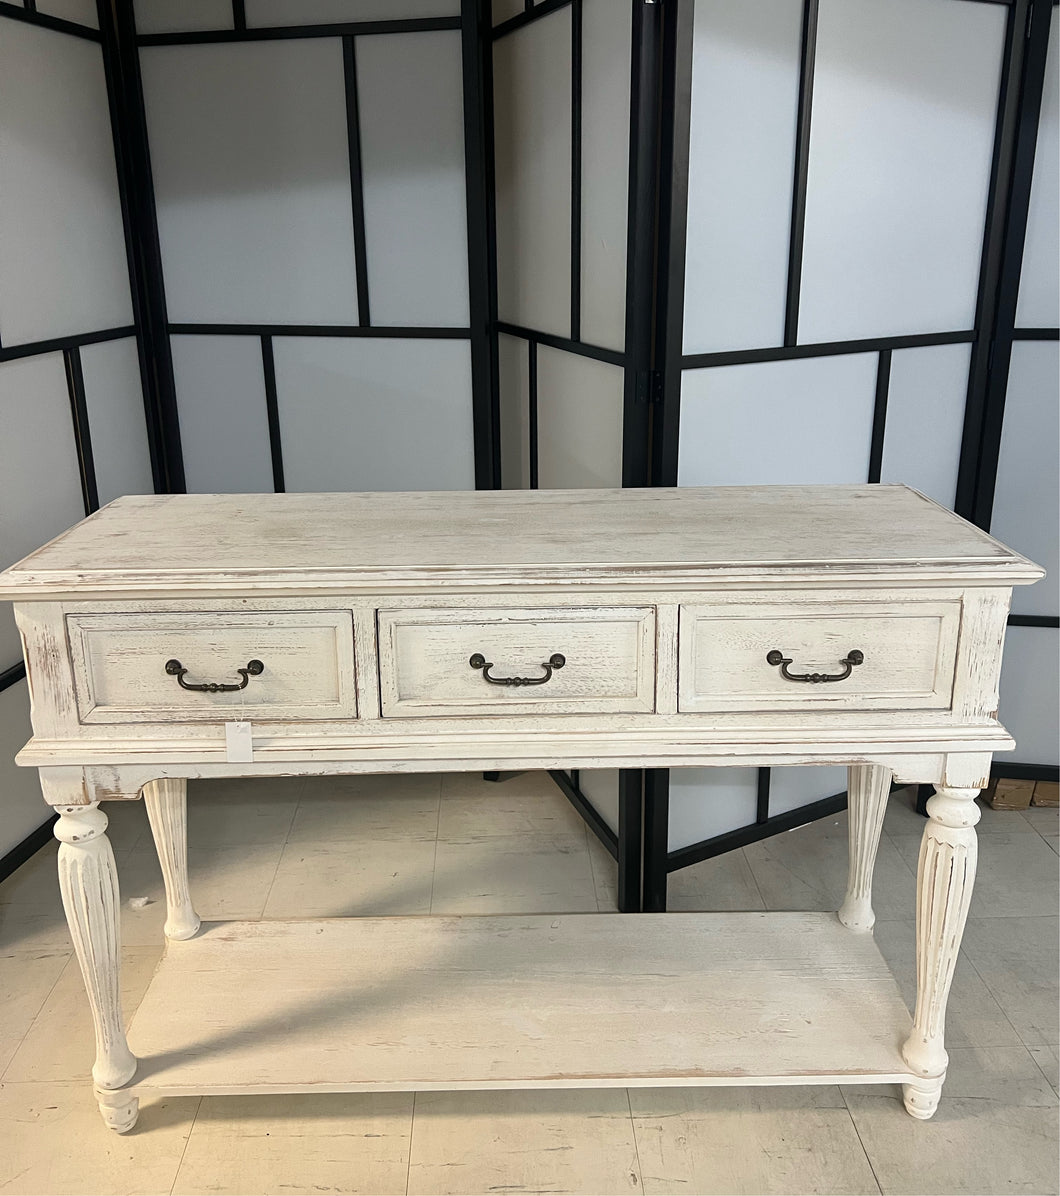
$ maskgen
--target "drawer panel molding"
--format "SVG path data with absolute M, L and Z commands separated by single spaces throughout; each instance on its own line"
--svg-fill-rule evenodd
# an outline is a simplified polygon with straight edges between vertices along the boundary
M 171 721 L 216 722 L 237 718 L 257 721 L 330 720 L 357 717 L 353 624 L 350 610 L 246 612 L 188 611 L 137 613 L 68 614 L 67 620 L 80 722 L 87 724 L 153 723 Z M 215 687 L 240 684 L 246 674 L 246 684 L 235 690 Z
M 715 712 L 749 710 L 949 710 L 952 699 L 961 603 L 951 602 L 728 603 L 683 605 L 679 617 L 679 709 L 683 712 Z
M 639 713 L 655 710 L 655 611 L 653 607 L 617 607 L 613 608 L 552 608 L 500 610 L 466 608 L 384 609 L 378 612 L 379 652 L 382 715 L 388 717 L 495 716 L 522 714 Z

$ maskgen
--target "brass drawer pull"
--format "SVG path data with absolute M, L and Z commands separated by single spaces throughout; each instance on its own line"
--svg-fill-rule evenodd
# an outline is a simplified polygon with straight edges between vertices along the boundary
M 788 671 L 788 667 L 792 662 L 792 658 L 786 658 L 780 650 L 774 649 L 767 653 L 766 659 L 768 664 L 775 666 L 780 665 L 781 675 L 787 680 L 795 682 L 817 683 L 842 681 L 851 675 L 853 667 L 864 663 L 864 653 L 860 650 L 851 650 L 840 663 L 844 666 L 844 672 L 836 674 L 810 673 L 794 674 Z
M 212 693 L 238 691 L 246 688 L 249 682 L 250 676 L 258 676 L 264 671 L 264 665 L 260 660 L 254 659 L 249 661 L 245 668 L 239 668 L 235 670 L 242 675 L 242 680 L 239 684 L 214 683 L 190 684 L 185 681 L 184 677 L 188 670 L 184 668 L 179 660 L 171 659 L 164 665 L 166 674 L 175 676 L 181 688 L 191 691 Z
M 493 666 L 493 662 L 487 662 L 484 656 L 480 653 L 475 653 L 470 657 L 469 662 L 470 667 L 477 670 L 482 670 L 483 678 L 490 684 L 513 687 L 542 685 L 549 681 L 553 675 L 553 671 L 564 667 L 566 660 L 562 654 L 556 653 L 551 656 L 548 662 L 542 662 L 541 667 L 545 669 L 545 676 L 538 678 L 529 678 L 516 676 L 503 678 L 491 676 L 489 671 Z

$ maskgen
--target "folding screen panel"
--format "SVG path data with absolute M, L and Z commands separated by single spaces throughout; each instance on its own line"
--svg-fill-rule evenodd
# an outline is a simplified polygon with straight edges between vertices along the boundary
M 502 36 L 494 44 L 494 138 L 496 198 L 498 316 L 502 322 L 571 339 L 572 217 L 572 8 L 568 5 Z
M 404 479 L 406 488 L 434 490 L 474 489 L 471 413 L 471 357 L 465 340 L 319 339 L 277 337 L 274 342 L 275 373 L 286 484 L 291 491 L 398 490 L 397 480 Z
M 382 4 L 371 0 L 248 0 L 233 27 L 232 10 L 201 8 L 190 32 L 175 0 L 167 16 L 159 3 L 141 9 L 140 58 L 186 477 L 189 489 L 219 490 L 472 488 L 476 483 L 473 394 L 472 374 L 464 82 L 460 5 L 426 0 Z
M 120 495 L 154 490 L 122 212 L 102 46 L 94 0 L 43 0 L 25 10 L 8 5 L 0 14 L 0 495 L 0 567 L 7 566 L 104 503 Z M 34 773 L 14 767 L 13 756 L 29 736 L 28 699 L 19 641 L 9 605 L 0 612 L 0 857 L 43 823 L 47 814 Z
M 3 113 L 0 146 L 3 162 L 2 235 L 0 239 L 0 339 L 6 347 L 132 324 L 132 316 L 124 238 L 102 58 L 98 42 L 5 18 L 0 46 L 0 107 Z
M 998 714 L 1017 740 L 1015 771 L 1055 778 L 1060 710 L 1056 664 L 1060 649 L 1060 525 L 1056 502 L 1056 448 L 1060 435 L 1057 395 L 1060 390 L 1060 279 L 1058 275 L 1058 228 L 1060 224 L 1058 161 L 1060 90 L 1060 18 L 1054 5 L 1049 14 L 1036 14 L 1038 26 L 1047 36 L 1041 79 L 1041 102 L 1036 131 L 1030 113 L 1016 153 L 1033 149 L 1033 166 L 1024 208 L 1010 222 L 1010 238 L 1015 244 L 1005 272 L 1016 292 L 1003 295 L 1001 332 L 1011 347 L 1007 377 L 999 388 L 997 457 L 989 525 L 992 532 L 1046 567 L 1048 575 L 1041 583 L 1015 590 L 1007 635 Z M 1026 224 L 1022 239 L 1018 219 L 1025 214 Z M 1012 771 L 1014 766 L 1004 759 L 1000 768 Z
M 173 323 L 240 324 L 358 324 L 358 311 L 342 41 L 333 39 L 149 47 L 140 52 L 167 305 Z
M 639 4 L 631 0 L 579 0 L 535 6 L 493 1 L 493 134 L 498 350 L 498 403 L 501 485 L 506 488 L 569 488 L 618 487 L 646 482 L 647 441 L 631 431 L 630 404 L 635 401 L 636 365 L 626 343 L 632 298 L 627 269 L 635 60 L 634 29 Z M 620 773 L 608 771 L 553 774 L 616 852 Z M 634 321 L 650 323 L 650 300 L 637 306 Z M 640 774 L 628 774 L 622 784 L 640 786 Z M 630 880 L 629 853 L 621 871 Z M 640 233 L 651 242 L 650 220 Z M 640 899 L 624 891 L 622 903 Z
M 818 10 L 798 331 L 800 344 L 973 328 L 1007 14 L 1004 6 L 957 0 L 821 0 Z
M 605 0 L 572 0 L 568 4 L 524 11 L 497 23 L 498 5 L 494 5 L 493 89 L 496 226 L 497 319 L 501 330 L 500 433 L 510 464 L 501 470 L 502 486 L 622 486 L 624 399 L 630 365 L 625 350 L 627 310 L 627 243 L 633 5 Z M 525 426 L 526 456 L 516 447 Z M 516 337 L 527 346 L 520 351 L 507 341 Z M 565 390 L 546 393 L 554 383 Z
M 670 227 L 683 232 L 683 243 L 661 247 L 684 272 L 668 333 L 677 351 L 666 359 L 655 483 L 683 485 L 901 481 L 952 507 L 980 435 L 974 421 L 988 355 L 972 356 L 978 342 L 992 336 L 994 274 L 985 270 L 984 248 L 999 231 L 1007 179 L 1001 173 L 1001 130 L 1014 126 L 1027 5 L 983 4 L 969 0 L 694 0 L 688 46 L 678 43 L 674 55 L 677 95 L 690 90 L 686 132 L 676 114 Z M 839 807 L 846 784 L 842 769 L 748 769 L 721 776 L 704 769 L 670 772 L 669 841 L 671 870 Z M 1035 185 L 1043 239 L 1052 233 L 1043 183 Z M 659 863 L 646 858 L 645 890 L 659 893 Z M 1055 250 L 1043 272 L 1055 281 Z
M 971 353 L 969 344 L 952 344 L 893 350 L 891 354 L 879 481 L 884 482 L 905 482 L 948 508 L 954 505 L 959 466 Z
M 171 342 L 174 376 L 180 407 L 180 428 L 187 489 L 191 492 L 218 493 L 249 493 L 273 490 L 273 467 L 262 346 L 257 338 L 246 336 L 172 336 Z
M 783 344 L 792 181 L 795 155 L 795 122 L 799 92 L 801 0 L 763 0 L 751 5 L 722 0 L 696 0 L 695 9 L 688 173 L 683 352 L 700 353 Z

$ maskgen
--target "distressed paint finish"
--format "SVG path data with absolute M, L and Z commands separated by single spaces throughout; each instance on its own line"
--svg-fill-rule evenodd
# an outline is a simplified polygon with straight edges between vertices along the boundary
M 96 1059 L 91 1072 L 97 1089 L 116 1090 L 129 1081 L 136 1071 L 137 1061 L 128 1048 L 122 1018 L 120 994 L 120 905 L 117 875 L 112 848 L 105 832 L 109 820 L 95 803 L 85 806 L 59 806 L 54 835 L 59 840 L 58 863 L 59 887 L 70 932 L 83 977 L 92 1013 L 96 1042 Z
M 851 766 L 848 770 L 848 809 L 849 875 L 846 895 L 838 914 L 840 921 L 850 929 L 864 931 L 872 930 L 876 918 L 871 905 L 872 877 L 892 780 L 891 770 L 878 766 Z
M 167 916 L 163 931 L 169 940 L 185 940 L 195 935 L 200 928 L 200 920 L 192 905 L 188 880 L 187 841 L 186 779 L 156 779 L 144 786 L 143 795 L 154 842 L 162 871 L 167 901 Z
M 906 1107 L 912 1116 L 927 1120 L 936 1110 L 949 1059 L 943 1043 L 946 1006 L 970 904 L 977 863 L 977 836 L 974 828 L 982 814 L 975 801 L 978 790 L 939 787 L 926 806 L 929 818 L 922 840 L 917 871 L 917 996 L 913 1027 L 902 1053 L 917 1078 L 903 1087 Z
M 970 800 L 989 774 L 991 754 L 1014 745 L 995 717 L 1002 642 L 1011 586 L 1037 580 L 1040 568 L 904 486 L 843 486 L 602 491 L 135 497 L 113 503 L 0 576 L 0 596 L 14 599 L 30 677 L 34 736 L 17 760 L 39 768 L 44 799 L 60 810 L 60 881 L 97 1028 L 96 1092 L 106 1124 L 121 1133 L 134 1126 L 140 1093 L 656 1084 L 902 1083 L 913 1116 L 932 1115 L 946 1070 L 941 1026 L 975 864 Z M 840 914 L 662 915 L 662 921 L 438 919 L 216 926 L 201 934 L 187 882 L 186 778 L 545 768 L 677 767 L 839 763 L 851 767 L 850 882 Z M 153 1057 L 179 1047 L 181 1063 L 136 1080 L 117 1005 L 118 891 L 100 800 L 134 800 L 144 794 L 167 889 L 166 958 L 139 1013 L 136 1038 Z M 913 1028 L 869 934 L 873 864 L 890 779 L 938 785 L 919 867 L 918 1011 Z M 866 661 L 842 682 L 817 686 L 784 680 L 764 659 L 767 645 L 797 656 L 793 671 L 823 671 L 854 647 Z M 252 657 L 266 665 L 244 692 L 188 693 L 163 668 L 177 656 L 195 681 L 226 681 Z M 491 687 L 467 660 L 482 651 L 498 675 L 538 675 L 541 660 L 559 651 L 570 664 L 543 687 Z M 224 723 L 250 721 L 252 760 L 229 759 Z M 274 1024 L 282 1006 L 286 1035 L 244 1034 L 247 999 L 260 1002 L 259 1021 Z M 401 1001 L 365 1010 L 355 994 L 371 984 L 400 987 Z M 583 1026 L 627 1024 L 632 1027 L 615 1053 Z M 214 1057 L 194 1047 L 205 1027 L 239 1046 Z M 483 1006 L 468 1016 L 468 972 L 482 972 Z M 314 1019 L 320 991 L 334 989 L 327 1019 Z M 412 1055 L 399 1044 L 413 1031 L 427 1036 Z M 364 1018 L 380 1018 L 374 1054 Z

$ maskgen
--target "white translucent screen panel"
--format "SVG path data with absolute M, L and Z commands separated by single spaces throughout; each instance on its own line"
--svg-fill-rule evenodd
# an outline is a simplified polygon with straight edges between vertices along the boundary
M 537 351 L 538 476 L 539 488 L 575 488 L 620 487 L 622 483 L 622 450 L 624 370 L 620 367 L 541 345 Z
M 754 823 L 757 811 L 757 768 L 683 768 L 670 770 L 668 850 L 673 851 Z
M 858 483 L 867 479 L 875 396 L 876 354 L 860 354 L 687 370 L 683 372 L 678 473 L 679 485 Z
M 497 280 L 499 319 L 562 336 L 570 336 L 571 114 L 571 14 L 568 6 L 497 40 L 494 47 L 494 98 Z
M 816 53 L 799 329 L 800 343 L 965 329 L 973 327 L 1007 10 L 1006 5 L 947 0 L 821 0 Z
M 14 563 L 84 517 L 84 508 L 68 391 L 62 354 L 58 353 L 0 363 L 0 517 L 0 568 Z M 0 605 L 0 671 L 17 663 L 23 658 L 10 603 Z
M 578 779 L 580 789 L 607 825 L 617 833 L 618 827 L 619 799 L 619 769 L 580 770 Z
M 27 682 L 21 681 L 0 692 L 0 791 L 3 795 L 3 820 L 0 826 L 0 855 L 4 855 L 45 822 L 51 813 L 43 803 L 37 769 L 15 766 L 14 757 L 31 737 L 30 708 Z
M 466 204 L 463 133 L 461 38 L 459 30 L 359 37 L 355 41 L 371 323 L 375 325 L 467 326 L 469 320 Z
M 277 338 L 274 342 L 277 387 L 286 487 L 293 491 L 374 491 L 474 489 L 470 348 L 465 340 L 412 340 L 361 338 Z
M 1001 763 L 1009 759 L 1027 764 L 1057 765 L 1058 761 L 1057 727 L 1060 723 L 1060 704 L 1056 664 L 1060 647 L 1060 633 L 1054 628 L 1012 626 L 1007 629 L 1000 687 L 999 718 L 1016 740 L 1016 747 L 1011 756 L 1002 757 Z
M 174 336 L 171 342 L 187 491 L 202 493 L 237 493 L 270 492 L 274 491 L 261 344 L 260 338 L 250 336 Z
M 6 19 L 0 37 L 0 338 L 9 346 L 132 323 L 126 252 L 101 51 L 98 43 Z
M 91 28 L 99 28 L 97 6 L 95 0 L 36 0 L 36 12 L 70 21 Z
M 123 494 L 153 494 L 154 489 L 136 340 L 126 339 L 85 346 L 80 351 L 93 460 L 99 503 L 103 505 Z
M 1060 55 L 1060 19 L 1055 6 L 1052 13 L 1044 92 L 1039 122 L 1021 278 L 1016 314 L 1016 326 L 1021 327 L 1056 327 L 1060 320 L 1060 196 L 1060 82 L 1057 75 Z
M 342 43 L 338 38 L 143 48 L 141 56 L 168 311 L 173 322 L 350 324 L 358 322 Z
M 963 433 L 964 413 L 971 348 L 968 343 L 897 350 L 892 354 L 880 481 L 907 483 L 945 506 L 953 507 Z
M 524 0 L 492 0 L 492 24 L 495 26 L 525 11 L 525 5 Z
M 233 13 L 231 0 L 134 0 L 136 29 L 139 34 L 153 34 L 216 29 L 231 29 L 233 25 Z
M 845 792 L 847 788 L 847 771 L 845 767 L 828 766 L 824 767 L 782 767 L 772 768 L 770 776 L 769 813 L 771 817 L 796 809 L 816 801 Z
M 621 351 L 625 342 L 625 311 L 631 37 L 631 6 L 607 0 L 583 0 L 582 14 L 581 253 L 581 295 L 580 340 Z
M 499 431 L 501 462 L 501 481 L 503 489 L 523 489 L 529 487 L 529 389 L 528 385 L 529 345 L 525 340 L 501 333 L 498 338 L 499 404 Z
M 799 81 L 801 0 L 698 0 L 695 4 L 684 320 L 684 352 L 688 353 L 783 344 L 790 216 Z
M 248 27 L 318 24 L 456 16 L 460 14 L 460 0 L 244 0 Z
M 1060 386 L 1060 345 L 1056 342 L 1018 342 L 1013 343 L 1003 422 L 990 533 L 1046 568 L 1048 577 L 1031 586 L 1018 586 L 1013 589 L 1012 610 L 1017 613 L 1055 616 L 1060 613 L 1057 584 L 1060 577 L 1060 520 L 1057 508 L 1057 445 L 1060 440 L 1060 416 L 1057 397 Z

